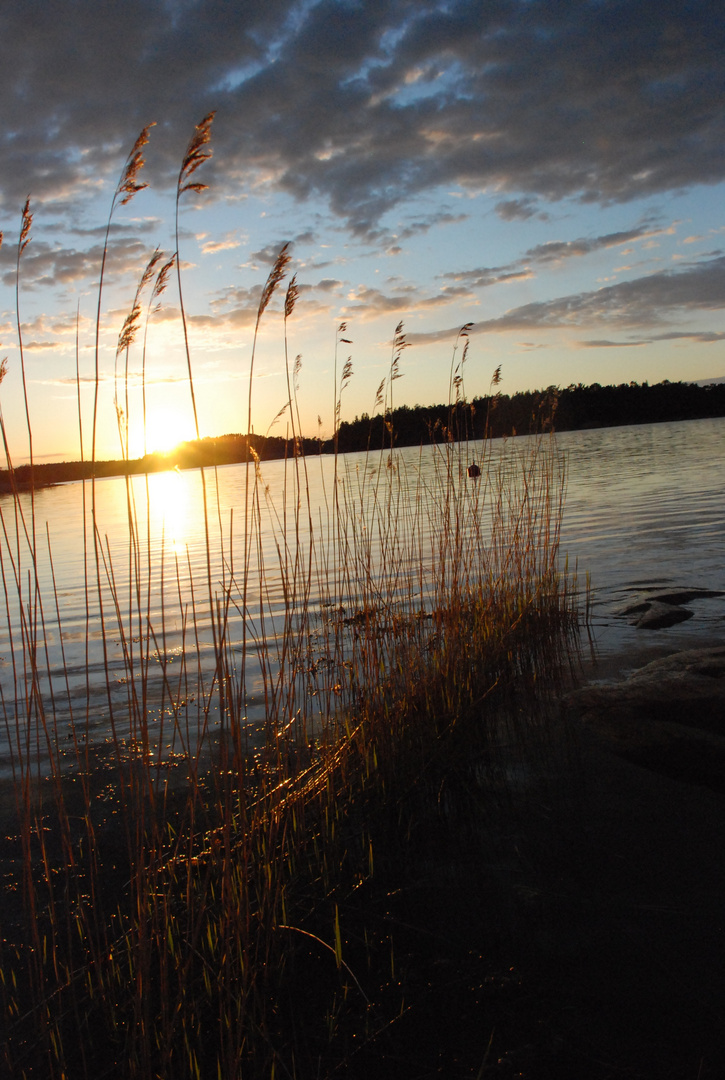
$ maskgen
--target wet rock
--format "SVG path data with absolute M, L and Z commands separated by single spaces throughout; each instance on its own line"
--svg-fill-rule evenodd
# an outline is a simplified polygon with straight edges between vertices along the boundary
M 679 779 L 701 784 L 719 791 L 725 791 L 725 645 L 708 649 L 688 650 L 650 663 L 617 684 L 584 686 L 569 697 L 569 703 L 588 729 L 613 752 L 637 764 Z
M 716 590 L 700 589 L 681 589 L 667 592 L 657 592 L 648 597 L 648 601 L 657 601 L 670 604 L 681 605 L 699 599 L 715 598 L 725 596 L 725 592 Z
M 666 605 L 680 609 L 682 605 L 696 600 L 714 598 L 725 596 L 725 592 L 721 591 L 695 588 L 680 588 L 667 591 L 654 591 L 645 595 L 639 595 L 613 609 L 613 614 L 624 617 L 646 612 L 656 604 Z M 685 621 L 681 618 L 674 621 Z
M 687 620 L 695 614 L 689 609 L 669 603 L 657 601 L 650 601 L 634 623 L 637 629 L 653 630 L 665 628 Z

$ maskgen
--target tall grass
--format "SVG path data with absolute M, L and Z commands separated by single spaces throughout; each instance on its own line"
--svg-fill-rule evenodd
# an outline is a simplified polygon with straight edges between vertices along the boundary
M 289 368 L 288 333 L 298 292 L 294 277 L 284 297 L 285 367 L 293 452 L 284 467 L 283 492 L 270 492 L 253 453 L 247 463 L 241 524 L 222 518 L 214 472 L 201 470 L 206 562 L 200 581 L 192 562 L 151 535 L 149 507 L 137 506 L 138 488 L 126 480 L 126 587 L 119 586 L 112 541 L 101 532 L 95 481 L 83 505 L 86 558 L 86 639 L 101 631 L 110 742 L 93 744 L 96 700 L 87 677 L 85 695 L 70 685 L 64 652 L 60 668 L 50 663 L 45 622 L 52 610 L 62 648 L 62 613 L 54 575 L 50 595 L 40 595 L 37 504 L 18 490 L 0 506 L 3 534 L 0 555 L 13 685 L 3 685 L 4 724 L 11 749 L 12 794 L 2 851 L 4 880 L 0 992 L 5 1020 L 0 1057 L 9 1076 L 250 1077 L 323 1075 L 323 1049 L 335 1041 L 343 1009 L 358 1008 L 360 1037 L 369 1041 L 382 1023 L 375 982 L 349 963 L 348 898 L 373 875 L 382 821 L 399 821 L 406 800 L 433 791 L 431 777 L 447 754 L 483 762 L 496 745 L 534 732 L 512 705 L 559 671 L 577 634 L 576 599 L 557 552 L 565 478 L 554 445 L 548 438 L 493 454 L 489 443 L 468 444 L 465 431 L 443 430 L 433 452 L 421 450 L 418 462 L 398 452 L 390 422 L 385 445 L 349 459 L 335 452 L 323 509 L 313 502 L 309 461 L 302 455 L 297 394 L 300 358 Z M 167 259 L 157 252 L 144 273 L 118 340 L 116 406 L 123 453 L 128 454 L 129 366 L 148 290 L 145 327 L 175 265 L 182 291 L 179 250 Z M 98 287 L 92 453 L 95 460 L 104 269 L 113 213 L 138 192 L 146 128 L 129 155 L 113 199 Z M 312 948 L 319 960 L 320 1004 L 311 1030 L 295 1027 L 295 995 L 308 993 L 295 959 Z M 208 157 L 212 113 L 196 127 L 179 174 L 177 205 L 183 192 L 201 187 L 191 176 Z M 374 403 L 390 415 L 405 337 L 401 324 L 395 331 L 389 374 Z M 254 338 L 288 271 L 289 255 L 283 247 L 262 292 Z M 248 719 L 252 659 L 259 669 L 265 731 L 255 734 Z M 336 335 L 335 426 L 352 365 L 336 368 L 344 324 Z M 116 669 L 106 644 L 120 640 L 125 696 L 119 707 Z M 172 618 L 181 626 L 182 647 L 170 665 L 166 627 Z M 183 296 L 181 304 L 190 394 L 199 428 Z M 451 398 L 461 399 L 467 341 L 458 369 L 451 367 Z M 18 250 L 18 280 L 32 216 L 25 206 Z M 202 664 L 202 644 L 211 635 L 213 661 Z M 482 470 L 478 480 L 466 476 L 472 453 Z M 248 430 L 253 408 L 253 367 L 249 379 Z M 142 347 L 145 419 L 146 332 Z

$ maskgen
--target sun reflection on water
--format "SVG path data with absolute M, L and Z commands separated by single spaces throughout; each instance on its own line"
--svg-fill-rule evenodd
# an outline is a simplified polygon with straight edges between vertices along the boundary
M 163 534 L 165 545 L 176 549 L 186 547 L 193 529 L 193 523 L 190 516 L 189 495 L 189 486 L 184 477 L 175 469 L 167 472 L 151 474 L 148 478 L 149 504 L 148 510 L 152 537 L 159 537 Z

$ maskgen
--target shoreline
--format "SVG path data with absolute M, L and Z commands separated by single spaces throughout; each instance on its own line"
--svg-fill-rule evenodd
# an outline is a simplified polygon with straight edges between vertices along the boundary
M 247 463 L 254 460 L 273 461 L 303 455 L 307 457 L 373 451 L 385 452 L 391 448 L 385 437 L 382 417 L 378 415 L 363 421 L 343 422 L 335 439 L 303 437 L 293 438 L 230 434 L 186 442 L 167 452 L 147 454 L 140 458 L 34 463 L 33 470 L 27 462 L 12 469 L 0 469 L 0 496 L 31 490 L 38 490 L 74 481 L 150 474 L 175 470 L 182 471 Z M 545 430 L 562 433 L 724 418 L 725 405 L 718 410 L 690 416 L 675 415 L 653 418 L 609 420 L 605 421 L 580 418 L 577 423 L 563 423 L 558 411 L 556 425 L 547 421 L 540 430 L 512 423 L 496 425 L 488 420 L 486 430 L 470 431 L 470 440 L 529 437 Z M 441 424 L 439 412 L 449 412 L 449 407 L 433 406 L 425 409 L 415 408 L 425 416 L 419 418 L 414 432 L 399 429 L 401 417 L 416 411 L 405 407 L 393 411 L 394 449 L 423 445 L 434 445 L 434 417 Z M 486 406 L 489 399 L 474 399 L 478 411 L 490 416 Z M 380 437 L 372 438 L 372 421 L 380 421 Z M 525 396 L 545 398 L 543 391 Z M 721 392 L 725 398 L 725 383 Z

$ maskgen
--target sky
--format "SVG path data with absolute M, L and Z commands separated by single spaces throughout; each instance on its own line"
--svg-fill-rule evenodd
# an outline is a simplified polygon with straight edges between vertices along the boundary
M 342 419 L 374 411 L 378 385 L 389 375 L 396 327 L 402 320 L 406 341 L 392 391 L 394 405 L 447 402 L 451 369 L 462 357 L 459 328 L 472 323 L 463 374 L 466 395 L 486 394 L 500 364 L 503 393 L 556 385 L 713 379 L 725 377 L 725 8 L 712 0 L 317 0 L 27 0 L 0 8 L 0 230 L 0 359 L 8 357 L 0 404 L 10 454 L 16 465 L 29 457 L 20 338 L 35 460 L 74 459 L 90 455 L 95 411 L 97 457 L 121 456 L 117 404 L 128 418 L 131 457 L 195 435 L 176 275 L 159 298 L 142 293 L 140 332 L 127 353 L 116 348 L 144 269 L 157 247 L 163 264 L 174 252 L 178 172 L 196 125 L 214 110 L 206 159 L 179 200 L 178 255 L 200 435 L 247 431 L 252 348 L 261 292 L 279 249 L 287 242 L 300 295 L 287 322 L 287 364 L 294 369 L 303 434 L 331 435 L 342 366 L 351 357 L 352 373 L 340 397 Z M 286 281 L 263 313 L 254 357 L 251 422 L 257 434 L 290 434 L 282 306 Z M 124 205 L 113 196 L 135 139 L 151 123 L 138 181 L 148 185 Z M 28 196 L 33 220 L 17 265 L 22 211 Z M 97 321 L 103 247 L 112 205 L 107 258 Z M 143 387 L 148 419 L 144 443 Z

